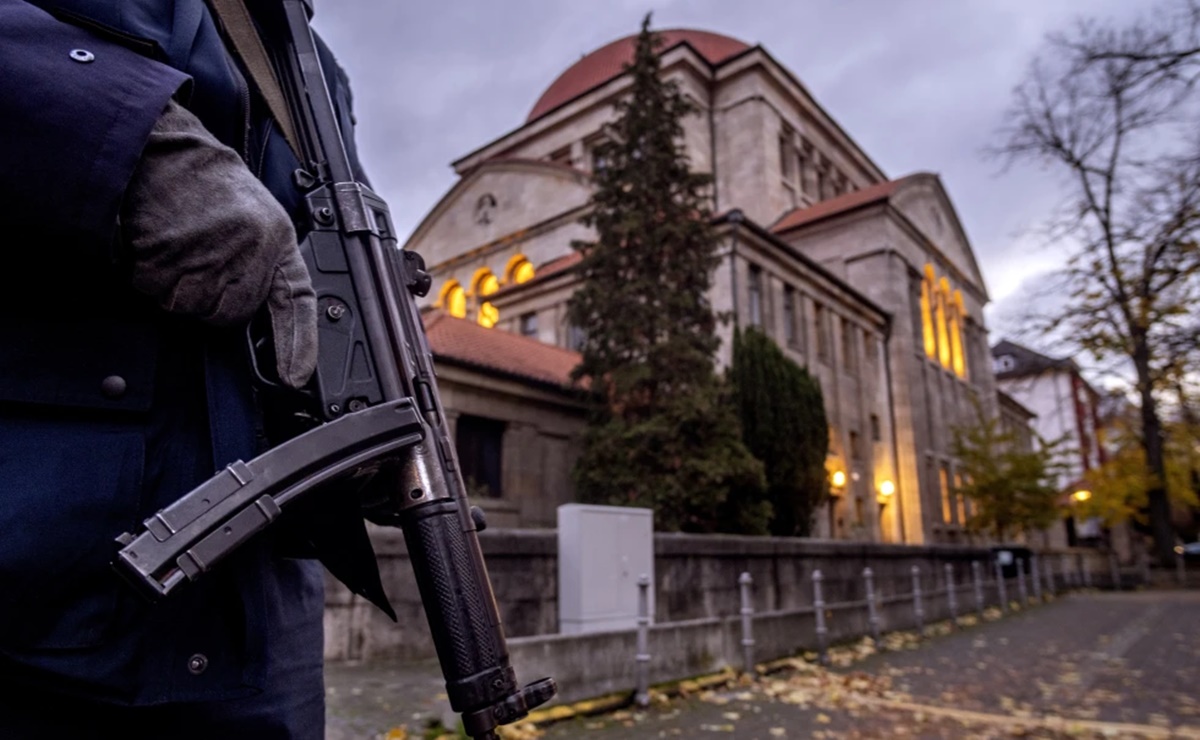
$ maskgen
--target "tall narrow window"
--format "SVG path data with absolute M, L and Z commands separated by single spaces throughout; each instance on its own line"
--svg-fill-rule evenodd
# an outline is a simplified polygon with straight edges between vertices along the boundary
M 921 310 L 922 332 L 926 355 L 931 358 L 937 358 L 937 343 L 932 312 L 933 296 L 935 280 L 933 266 L 926 264 L 924 271 L 924 278 L 921 285 Z
M 953 522 L 953 511 L 950 486 L 949 469 L 943 464 L 939 469 L 939 478 L 942 507 L 943 522 L 948 524 Z
M 481 490 L 489 497 L 498 498 L 502 495 L 502 471 L 501 466 L 505 425 L 503 421 L 468 415 L 459 415 L 456 425 L 456 446 L 463 478 L 471 494 Z
M 958 523 L 964 525 L 967 521 L 966 502 L 965 497 L 962 492 L 962 477 L 957 471 L 954 475 L 954 493 L 957 509 Z
M 814 327 L 816 334 L 816 352 L 818 359 L 828 362 L 829 358 L 828 336 L 826 328 L 828 322 L 827 309 L 820 303 L 814 302 Z
M 749 307 L 749 322 L 751 326 L 762 327 L 763 323 L 763 304 L 762 269 L 752 264 L 749 269 L 749 285 L 748 289 Z
M 938 359 L 942 366 L 948 369 L 951 367 L 951 351 L 949 338 L 948 317 L 949 285 L 948 280 L 943 277 L 939 282 L 936 291 L 936 316 L 938 339 Z
M 576 351 L 581 351 L 586 341 L 586 333 L 583 328 L 573 324 L 569 324 L 567 330 L 567 348 Z
M 793 145 L 792 140 L 793 134 L 791 128 L 785 124 L 782 129 L 779 138 L 779 153 L 782 179 L 789 185 L 793 183 Z
M 796 323 L 795 307 L 796 301 L 795 290 L 790 286 L 785 286 L 783 300 L 783 318 L 785 339 L 788 345 L 793 346 L 797 345 L 798 339 Z
M 842 359 L 845 370 L 849 373 L 857 373 L 857 357 L 856 328 L 853 323 L 843 318 L 841 322 L 842 332 Z
M 952 366 L 956 375 L 961 378 L 966 378 L 966 365 L 963 340 L 963 321 L 965 314 L 965 307 L 961 291 L 955 290 L 952 297 L 950 314 L 951 318 L 950 335 L 952 358 Z

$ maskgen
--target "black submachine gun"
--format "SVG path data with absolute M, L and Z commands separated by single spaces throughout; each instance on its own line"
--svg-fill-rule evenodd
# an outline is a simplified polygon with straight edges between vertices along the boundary
M 520 688 L 510 663 L 505 637 L 477 536 L 482 517 L 469 506 L 438 392 L 431 355 L 415 299 L 429 290 L 430 279 L 419 256 L 398 247 L 385 203 L 354 178 L 309 22 L 312 0 L 282 0 L 290 43 L 272 61 L 291 116 L 303 168 L 295 174 L 307 202 L 308 233 L 300 245 L 317 294 L 320 329 L 318 369 L 302 395 L 304 411 L 294 415 L 310 419 L 310 428 L 253 459 L 233 464 L 145 522 L 145 532 L 121 535 L 115 567 L 143 591 L 157 598 L 200 576 L 302 499 L 370 487 L 370 520 L 402 529 L 453 709 L 461 714 L 466 733 L 478 740 L 496 740 L 498 726 L 518 720 L 557 692 L 549 677 Z

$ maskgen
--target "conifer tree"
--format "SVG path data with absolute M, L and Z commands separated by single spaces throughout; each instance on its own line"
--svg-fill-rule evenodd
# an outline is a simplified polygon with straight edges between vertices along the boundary
M 764 464 L 767 485 L 766 500 L 771 504 L 772 516 L 769 527 L 771 534 L 778 536 L 808 536 L 811 532 L 814 513 L 829 495 L 825 461 L 829 444 L 829 429 L 819 381 L 785 355 L 773 341 L 756 328 L 735 334 L 730 374 L 746 447 Z
M 728 500 L 730 490 L 755 491 L 762 486 L 762 468 L 741 442 L 740 430 L 727 394 L 714 370 L 717 319 L 707 298 L 718 257 L 709 204 L 709 176 L 691 171 L 683 144 L 683 119 L 695 109 L 674 83 L 660 78 L 659 37 L 651 31 L 647 14 L 637 41 L 634 62 L 626 68 L 633 82 L 629 94 L 616 104 L 617 119 L 609 129 L 610 140 L 600 148 L 590 213 L 583 220 L 598 233 L 595 242 L 575 242 L 572 246 L 581 253 L 580 286 L 568 303 L 568 320 L 586 331 L 576 378 L 587 377 L 600 401 L 591 418 L 574 476 L 579 494 L 584 501 L 653 507 L 658 529 L 692 531 L 764 531 L 766 519 L 760 501 L 743 511 Z

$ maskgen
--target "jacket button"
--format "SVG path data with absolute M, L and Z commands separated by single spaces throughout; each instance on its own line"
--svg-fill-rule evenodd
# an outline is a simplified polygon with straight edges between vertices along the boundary
M 100 385 L 100 389 L 103 396 L 109 399 L 117 399 L 123 396 L 127 389 L 127 384 L 124 378 L 116 375 L 112 375 L 103 379 Z
M 208 666 L 208 658 L 203 654 L 198 653 L 189 658 L 187 666 L 190 673 L 194 675 L 199 675 L 203 673 Z
M 89 63 L 93 61 L 95 57 L 93 53 L 87 50 L 81 49 L 74 49 L 69 54 L 70 58 L 81 63 Z

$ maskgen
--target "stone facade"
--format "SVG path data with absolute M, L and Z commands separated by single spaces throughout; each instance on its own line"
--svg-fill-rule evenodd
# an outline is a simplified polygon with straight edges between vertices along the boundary
M 700 31 L 668 31 L 662 55 L 664 76 L 676 81 L 698 108 L 685 122 L 684 146 L 694 168 L 714 175 L 713 210 L 724 248 L 710 297 L 715 310 L 728 312 L 734 320 L 722 329 L 721 365 L 728 363 L 733 327 L 758 324 L 793 358 L 820 378 L 833 431 L 828 464 L 836 495 L 815 523 L 818 537 L 912 543 L 965 542 L 961 506 L 945 505 L 956 497 L 951 429 L 998 410 L 982 312 L 988 297 L 969 242 L 938 176 L 922 173 L 891 181 L 809 94 L 794 76 L 761 47 Z M 579 222 L 587 207 L 595 149 L 615 116 L 612 105 L 630 86 L 617 61 L 633 52 L 628 37 L 589 54 L 566 71 L 542 96 L 526 123 L 453 163 L 461 178 L 418 227 L 406 246 L 423 254 L 435 279 L 427 306 L 570 350 L 578 332 L 565 323 L 565 303 L 574 286 L 572 241 L 592 236 Z M 472 400 L 505 420 L 518 411 L 498 401 L 488 407 L 491 380 L 480 376 Z M 550 502 L 517 506 L 520 524 L 545 524 Z

